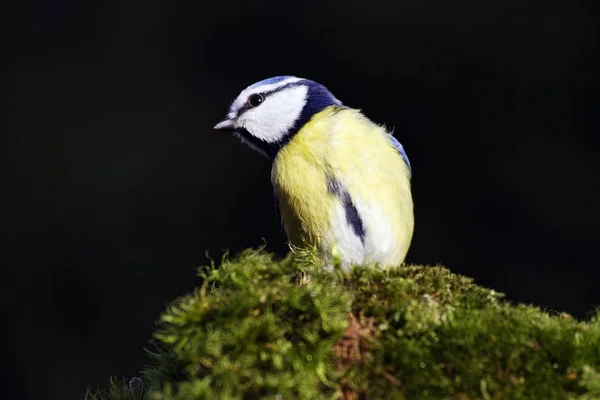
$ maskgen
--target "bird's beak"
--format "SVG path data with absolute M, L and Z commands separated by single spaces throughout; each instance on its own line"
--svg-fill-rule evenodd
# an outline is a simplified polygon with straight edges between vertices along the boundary
M 235 130 L 234 121 L 229 119 L 225 119 L 215 125 L 213 129 L 221 131 L 231 131 Z

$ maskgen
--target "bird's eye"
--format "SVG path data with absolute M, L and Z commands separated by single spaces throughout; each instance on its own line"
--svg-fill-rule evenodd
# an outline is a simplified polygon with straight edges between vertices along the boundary
M 250 96 L 249 97 L 247 102 L 249 106 L 253 107 L 257 107 L 259 105 L 264 101 L 264 97 L 262 94 L 258 93 L 259 94 L 253 94 Z

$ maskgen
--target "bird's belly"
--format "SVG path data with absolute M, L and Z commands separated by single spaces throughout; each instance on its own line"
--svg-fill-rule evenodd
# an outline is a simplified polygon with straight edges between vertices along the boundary
M 398 265 L 402 263 L 406 255 L 412 235 L 412 213 L 406 213 L 403 218 L 398 219 L 399 214 L 393 215 L 388 214 L 383 205 L 364 202 L 355 198 L 356 208 L 364 226 L 364 234 L 359 236 L 353 226 L 348 223 L 347 211 L 341 203 L 335 206 L 331 218 L 331 229 L 324 243 L 323 251 L 327 257 L 331 251 L 331 257 L 338 256 L 344 267 L 352 264 L 372 264 L 376 263 L 382 266 Z
M 280 210 L 288 240 L 293 244 L 299 246 L 307 244 L 316 247 L 327 264 L 332 264 L 336 258 L 345 267 L 355 264 L 370 264 L 377 263 L 383 266 L 398 265 L 404 260 L 411 240 L 413 225 L 412 205 L 395 204 L 395 212 L 389 213 L 384 204 L 364 201 L 358 196 L 352 199 L 353 211 L 349 209 L 349 203 L 334 194 L 321 191 L 317 195 L 309 191 L 299 192 L 293 199 L 284 191 L 278 191 L 280 202 Z M 356 221 L 349 216 L 353 213 L 360 219 L 362 230 L 358 229 Z
M 344 265 L 377 263 L 383 266 L 399 265 L 403 262 L 412 238 L 413 226 L 413 207 L 407 166 L 395 149 L 391 147 L 385 133 L 378 130 L 371 125 L 361 127 L 360 122 L 343 129 L 330 125 L 331 121 L 317 119 L 295 135 L 279 152 L 274 161 L 271 173 L 271 178 L 279 200 L 281 215 L 289 241 L 297 245 L 307 244 L 317 247 L 327 262 L 337 255 Z

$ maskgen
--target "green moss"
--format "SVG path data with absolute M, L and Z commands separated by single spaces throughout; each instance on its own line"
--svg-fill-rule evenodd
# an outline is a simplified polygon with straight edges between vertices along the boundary
M 349 272 L 323 269 L 312 252 L 298 250 L 281 261 L 260 250 L 247 250 L 235 259 L 200 269 L 204 284 L 193 293 L 175 301 L 160 318 L 155 336 L 158 349 L 152 356 L 152 365 L 145 371 L 143 390 L 113 380 L 105 399 L 332 399 L 336 398 L 451 399 L 600 399 L 600 313 L 586 323 L 566 315 L 551 315 L 533 306 L 513 305 L 503 300 L 501 294 L 474 284 L 470 279 L 453 274 L 443 267 L 410 266 L 381 270 L 373 266 L 357 267 Z M 101 393 L 90 393 L 87 399 L 102 398 Z

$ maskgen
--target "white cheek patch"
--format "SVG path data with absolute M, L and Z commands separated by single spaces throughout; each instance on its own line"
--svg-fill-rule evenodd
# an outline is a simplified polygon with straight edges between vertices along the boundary
M 308 88 L 302 84 L 297 86 L 286 88 L 280 91 L 268 95 L 263 103 L 256 108 L 248 110 L 241 115 L 236 124 L 243 127 L 255 137 L 269 143 L 279 142 L 289 132 L 300 115 L 306 103 Z
M 239 109 L 243 107 L 248 98 L 251 94 L 271 92 L 276 90 L 279 88 L 291 83 L 297 82 L 303 80 L 302 78 L 294 77 L 289 77 L 289 78 L 270 84 L 265 84 L 258 86 L 252 85 L 241 92 L 235 100 L 232 105 L 229 113 L 235 115 Z M 231 114 L 229 117 L 232 118 Z

